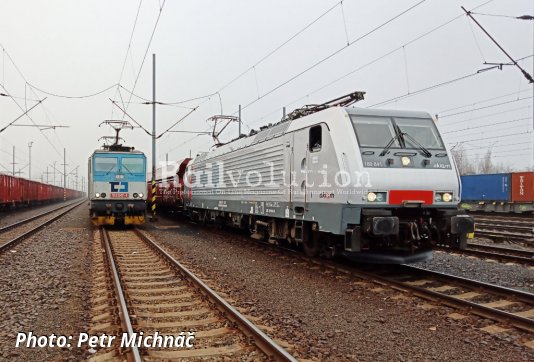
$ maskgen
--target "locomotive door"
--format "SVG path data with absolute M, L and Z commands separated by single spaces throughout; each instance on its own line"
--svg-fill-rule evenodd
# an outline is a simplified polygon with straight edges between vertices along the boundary
M 307 206 L 307 194 L 306 177 L 308 170 L 309 159 L 307 129 L 305 129 L 294 133 L 293 136 L 292 158 L 291 187 L 291 195 L 293 203 L 293 211 L 297 214 L 304 214 Z

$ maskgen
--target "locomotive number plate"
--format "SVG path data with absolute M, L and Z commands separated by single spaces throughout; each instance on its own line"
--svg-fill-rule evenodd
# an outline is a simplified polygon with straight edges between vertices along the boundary
M 110 196 L 112 198 L 128 198 L 129 194 L 130 193 L 111 193 Z

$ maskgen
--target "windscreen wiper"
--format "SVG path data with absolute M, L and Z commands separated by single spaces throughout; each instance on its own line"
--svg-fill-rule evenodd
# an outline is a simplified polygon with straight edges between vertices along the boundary
M 432 156 L 432 152 L 431 154 L 430 151 L 423 146 L 411 136 L 410 135 L 406 133 L 402 133 L 403 135 L 404 136 L 410 140 L 411 142 L 417 146 L 419 150 L 421 150 L 424 156 L 428 158 L 429 158 Z
M 122 167 L 125 168 L 130 175 L 134 175 L 133 174 L 126 165 L 122 164 Z
M 401 132 L 392 137 L 392 138 L 385 147 L 379 155 L 380 156 L 384 156 L 389 150 L 392 146 L 395 141 L 401 137 L 401 135 L 405 135 Z
M 113 165 L 106 173 L 105 175 L 107 176 L 115 167 L 115 165 Z

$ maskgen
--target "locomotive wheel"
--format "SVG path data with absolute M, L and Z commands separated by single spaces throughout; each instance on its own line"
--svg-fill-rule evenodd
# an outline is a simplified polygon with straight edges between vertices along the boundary
M 303 242 L 303 247 L 304 251 L 307 256 L 314 257 L 318 255 L 321 250 L 321 247 L 320 238 L 318 234 L 319 233 L 313 232 L 311 236 L 311 237 L 306 238 Z

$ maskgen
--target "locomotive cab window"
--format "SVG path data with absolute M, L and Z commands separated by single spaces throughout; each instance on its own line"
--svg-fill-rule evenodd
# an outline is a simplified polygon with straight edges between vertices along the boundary
M 309 133 L 309 150 L 312 152 L 317 152 L 321 150 L 322 144 L 322 128 L 319 124 L 318 126 L 311 127 Z
M 435 125 L 431 119 L 427 119 L 395 118 L 395 122 L 401 131 L 402 132 L 410 136 L 411 137 L 403 137 L 407 148 L 416 148 L 418 147 L 417 143 L 427 148 L 443 150 L 444 148 L 443 143 Z
M 106 174 L 112 172 L 117 172 L 118 170 L 118 161 L 116 157 L 95 157 L 94 160 L 94 172 L 97 173 L 104 173 Z
M 145 163 L 143 158 L 133 158 L 127 157 L 129 158 L 122 158 L 122 163 L 121 168 L 123 172 L 126 172 L 132 174 L 144 174 L 145 170 Z
M 360 146 L 363 147 L 385 147 L 393 138 L 392 148 L 399 148 L 400 145 L 397 139 L 394 139 L 396 133 L 390 118 L 386 117 L 362 116 L 352 116 L 352 120 Z

